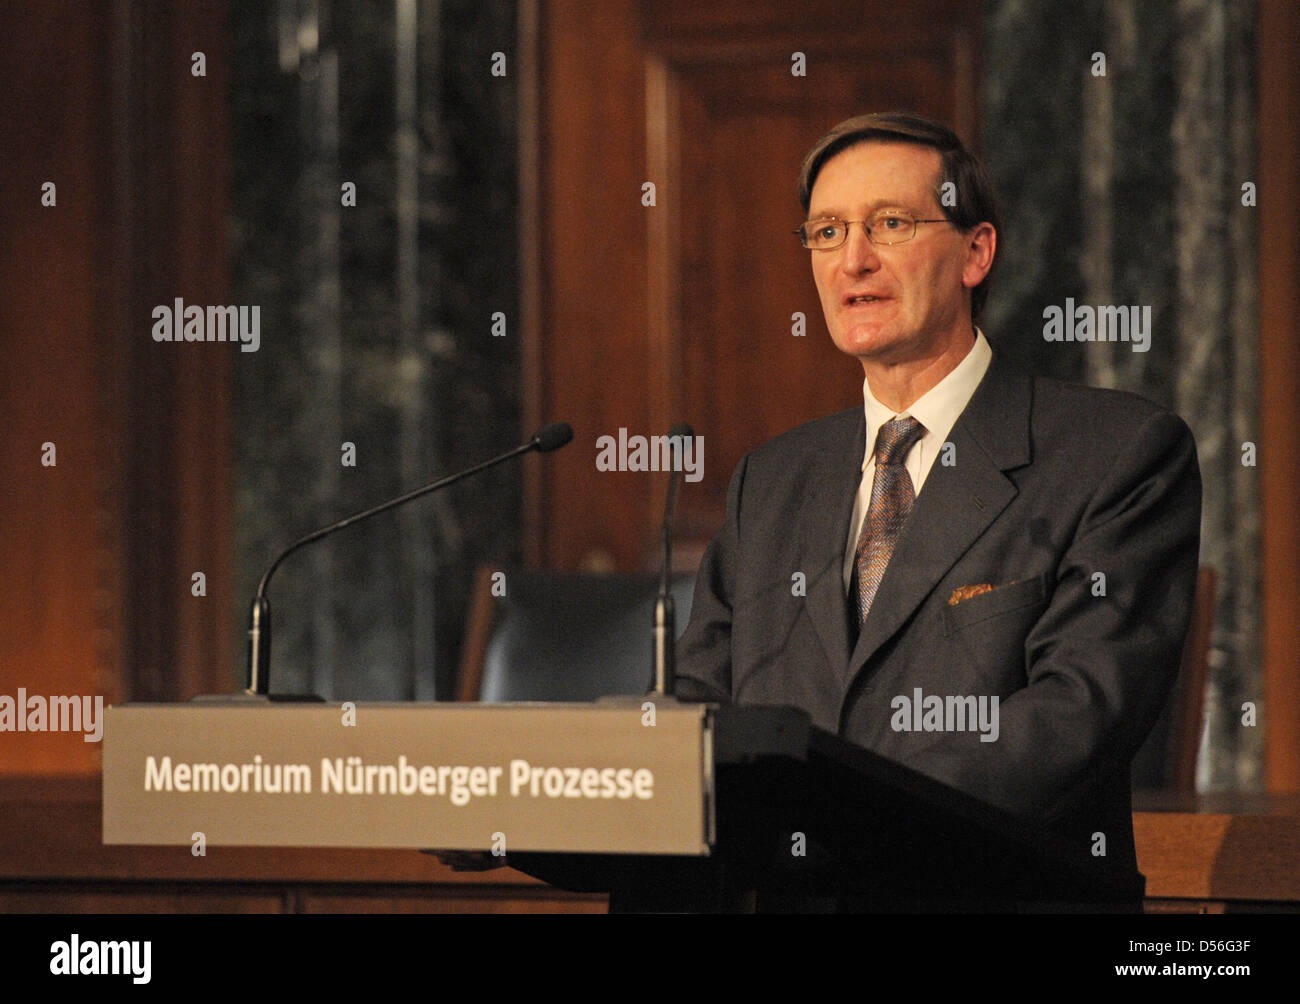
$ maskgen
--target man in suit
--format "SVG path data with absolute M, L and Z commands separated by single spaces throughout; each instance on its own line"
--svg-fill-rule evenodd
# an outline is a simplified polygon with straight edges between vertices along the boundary
M 831 338 L 864 368 L 864 406 L 808 423 L 757 448 L 742 460 L 731 479 L 725 524 L 707 550 L 698 574 L 691 619 L 678 647 L 678 692 L 681 697 L 802 707 L 816 725 L 999 807 L 1046 822 L 1082 855 L 1092 853 L 1102 832 L 1109 860 L 1135 869 L 1128 767 L 1170 691 L 1190 617 L 1198 559 L 1201 486 L 1193 438 L 1182 419 L 1135 395 L 1035 379 L 1014 369 L 976 326 L 998 245 L 998 215 L 987 175 L 948 128 L 909 115 L 872 115 L 846 121 L 818 141 L 804 162 L 799 192 L 807 220 L 801 230 Z M 921 719 L 938 697 L 948 717 Z M 968 711 L 964 729 L 950 708 Z

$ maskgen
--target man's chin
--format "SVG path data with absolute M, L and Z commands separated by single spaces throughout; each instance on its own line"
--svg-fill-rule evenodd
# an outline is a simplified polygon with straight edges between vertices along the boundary
M 874 331 L 849 333 L 834 340 L 836 346 L 840 351 L 865 363 L 874 363 L 887 364 L 906 358 L 906 348 L 895 331 Z

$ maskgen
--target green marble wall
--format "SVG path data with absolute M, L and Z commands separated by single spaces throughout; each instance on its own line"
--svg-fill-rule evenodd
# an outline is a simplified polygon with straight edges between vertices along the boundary
M 376 3 L 369 0 L 232 0 L 235 291 L 239 302 L 262 305 L 262 349 L 238 359 L 236 440 L 239 631 L 258 578 L 275 554 L 305 532 L 507 449 L 519 439 L 514 34 L 513 0 Z M 274 620 L 273 691 L 313 691 L 331 699 L 427 699 L 449 695 L 473 569 L 478 562 L 517 560 L 521 471 L 513 465 L 357 526 L 294 555 L 277 572 L 270 591 Z M 506 77 L 491 75 L 492 53 L 507 53 Z M 506 337 L 491 334 L 493 313 L 506 314 Z M 355 445 L 355 466 L 344 465 L 343 443 Z M 355 205 L 345 205 L 344 183 L 355 184 Z

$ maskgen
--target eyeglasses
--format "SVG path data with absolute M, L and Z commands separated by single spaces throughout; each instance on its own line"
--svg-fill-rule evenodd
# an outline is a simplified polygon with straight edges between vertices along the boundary
M 812 250 L 827 251 L 837 249 L 847 241 L 851 225 L 855 223 L 863 223 L 869 240 L 876 245 L 891 245 L 904 243 L 915 238 L 917 224 L 953 222 L 946 219 L 932 219 L 918 220 L 909 213 L 894 209 L 885 209 L 877 212 L 865 221 L 845 221 L 834 218 L 824 218 L 807 221 L 793 232 L 800 237 L 803 246 Z

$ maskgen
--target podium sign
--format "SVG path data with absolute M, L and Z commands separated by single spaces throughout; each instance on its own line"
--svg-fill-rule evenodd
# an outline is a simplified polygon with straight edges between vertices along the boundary
M 336 705 L 231 701 L 222 703 L 115 706 L 106 710 L 103 746 L 103 838 L 105 844 L 191 845 L 200 832 L 208 845 L 399 848 L 706 856 L 713 842 L 712 727 L 707 706 L 658 703 L 652 720 L 639 701 L 604 704 L 358 704 L 350 710 Z

